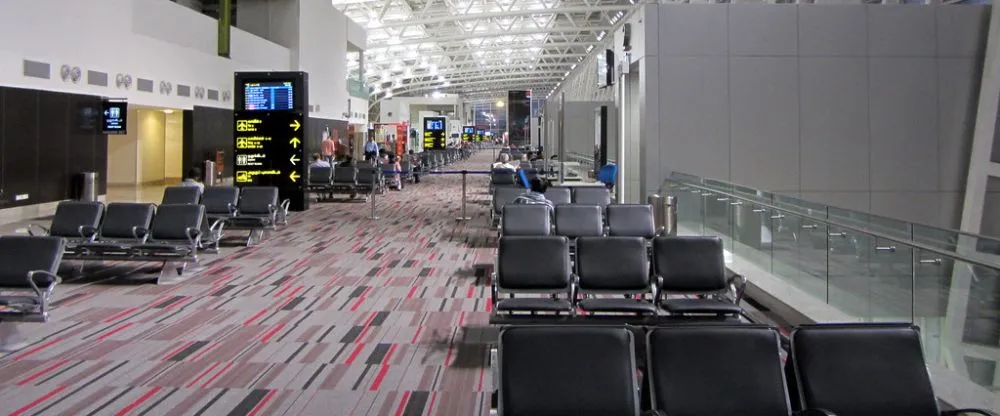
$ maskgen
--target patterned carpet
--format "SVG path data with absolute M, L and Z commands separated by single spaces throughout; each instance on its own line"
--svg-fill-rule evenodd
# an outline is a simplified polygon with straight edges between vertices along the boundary
M 400 192 L 393 191 L 377 198 L 378 221 L 372 221 L 368 203 L 322 203 L 292 217 L 288 226 L 269 234 L 257 248 L 224 248 L 221 255 L 204 257 L 202 267 L 177 284 L 143 284 L 132 281 L 134 268 L 103 270 L 95 282 L 62 284 L 50 323 L 19 325 L 30 346 L 0 358 L 0 412 L 15 415 L 486 415 L 492 383 L 487 363 L 487 344 L 497 337 L 488 327 L 488 272 L 494 256 L 495 239 L 487 227 L 486 177 L 469 176 L 469 223 L 458 223 L 461 177 L 435 175 Z M 480 169 L 488 163 L 492 152 L 485 151 L 452 168 Z

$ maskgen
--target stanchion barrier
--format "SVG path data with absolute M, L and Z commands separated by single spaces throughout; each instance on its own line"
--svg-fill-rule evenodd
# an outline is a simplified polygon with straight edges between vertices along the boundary
M 427 175 L 462 175 L 462 186 L 461 209 L 460 217 L 455 218 L 458 221 L 467 221 L 471 219 L 467 215 L 467 175 L 472 174 L 483 174 L 488 175 L 492 173 L 491 171 L 447 170 L 449 171 L 439 170 L 429 170 L 421 173 Z M 372 221 L 380 219 L 376 216 L 375 187 L 373 181 L 373 187 L 371 209 L 372 212 L 371 217 Z M 391 175 L 398 174 L 406 174 L 411 172 L 408 170 L 382 170 L 383 174 Z

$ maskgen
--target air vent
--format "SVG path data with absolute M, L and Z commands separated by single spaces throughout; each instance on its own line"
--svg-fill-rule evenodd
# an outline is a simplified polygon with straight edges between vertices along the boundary
M 179 96 L 186 97 L 190 97 L 191 95 L 191 87 L 186 85 L 182 85 L 178 84 L 176 89 L 177 91 L 177 95 Z
M 208 89 L 207 92 L 207 97 L 209 100 L 218 101 L 219 99 L 219 92 L 218 90 Z
M 23 75 L 27 77 L 50 79 L 51 75 L 51 65 L 47 63 L 35 61 L 25 60 L 23 62 Z
M 154 84 L 153 80 L 138 78 L 137 83 L 137 90 L 145 92 L 153 92 Z
M 87 70 L 87 84 L 94 86 L 99 86 L 108 87 L 108 74 L 103 72 Z

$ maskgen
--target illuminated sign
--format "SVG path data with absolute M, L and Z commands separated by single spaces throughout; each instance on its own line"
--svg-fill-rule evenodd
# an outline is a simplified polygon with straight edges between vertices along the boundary
M 463 126 L 462 133 L 461 137 L 463 142 L 473 142 L 477 140 L 475 132 L 476 131 L 474 126 Z
M 104 100 L 102 103 L 102 132 L 106 134 L 127 134 L 127 123 L 128 105 L 126 101 L 120 100 Z
M 234 74 L 234 81 L 233 160 L 234 181 L 236 186 L 273 186 L 278 188 L 280 200 L 290 200 L 289 209 L 295 211 L 308 209 L 308 200 L 303 181 L 307 173 L 306 122 L 308 114 L 308 75 L 303 72 L 239 72 Z
M 441 150 L 446 149 L 447 145 L 445 126 L 446 126 L 446 118 L 442 117 L 429 117 L 424 119 L 424 127 L 423 148 L 426 150 Z

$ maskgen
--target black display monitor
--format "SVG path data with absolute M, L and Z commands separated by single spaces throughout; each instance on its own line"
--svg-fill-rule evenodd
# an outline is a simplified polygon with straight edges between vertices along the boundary
M 467 126 L 463 128 L 463 133 L 466 134 L 475 134 L 475 129 L 476 128 Z
M 425 118 L 425 131 L 445 131 L 445 118 Z
M 127 125 L 128 105 L 127 101 L 121 100 L 104 100 L 102 103 L 101 124 L 103 133 L 107 134 L 122 135 L 127 134 Z
M 243 94 L 244 110 L 251 111 L 282 111 L 293 110 L 295 107 L 295 89 L 293 81 L 256 81 L 252 80 L 244 83 L 242 88 Z
M 446 133 L 446 118 L 442 117 L 429 117 L 424 119 L 424 127 L 423 148 L 426 150 L 442 150 L 447 148 Z

